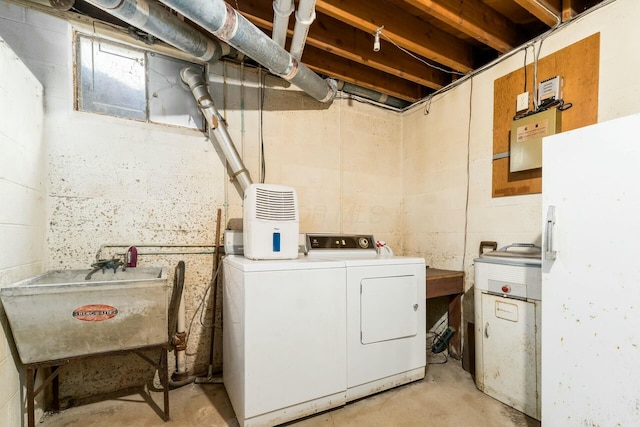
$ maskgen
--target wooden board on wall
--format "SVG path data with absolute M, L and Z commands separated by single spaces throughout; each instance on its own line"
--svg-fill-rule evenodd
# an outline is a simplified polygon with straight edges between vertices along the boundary
M 564 83 L 562 94 L 565 102 L 574 104 L 571 108 L 562 112 L 561 132 L 597 123 L 599 74 L 600 33 L 596 33 L 563 49 L 543 58 L 538 61 L 537 81 L 540 82 L 555 76 L 562 76 Z M 493 155 L 509 152 L 511 124 L 516 113 L 516 96 L 525 91 L 525 69 L 522 68 L 494 81 L 494 94 Z M 496 197 L 540 193 L 542 189 L 542 168 L 512 173 L 509 169 L 509 156 L 493 161 L 492 197 Z M 533 64 L 526 66 L 526 89 L 533 98 Z

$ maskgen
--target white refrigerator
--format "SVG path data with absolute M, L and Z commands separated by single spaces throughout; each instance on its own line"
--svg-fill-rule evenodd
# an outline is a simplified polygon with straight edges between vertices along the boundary
M 632 115 L 548 137 L 543 140 L 543 188 L 542 345 L 542 426 L 640 426 L 640 115 Z

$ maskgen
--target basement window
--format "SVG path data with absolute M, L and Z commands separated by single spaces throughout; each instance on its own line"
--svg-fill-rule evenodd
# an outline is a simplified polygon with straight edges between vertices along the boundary
M 205 71 L 203 66 L 152 52 L 101 39 L 78 34 L 76 42 L 76 110 L 90 112 L 143 121 L 204 130 L 204 120 L 191 93 L 181 81 L 179 71 L 186 66 L 193 66 Z

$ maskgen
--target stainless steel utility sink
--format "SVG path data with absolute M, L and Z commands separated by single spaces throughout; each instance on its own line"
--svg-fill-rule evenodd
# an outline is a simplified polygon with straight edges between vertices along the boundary
M 166 343 L 168 338 L 167 325 L 169 289 L 166 268 L 130 268 L 126 270 L 95 272 L 88 281 L 84 279 L 91 270 L 55 270 L 8 286 L 0 289 L 0 298 L 6 312 L 19 355 L 24 364 L 62 359 L 77 356 L 121 350 Z

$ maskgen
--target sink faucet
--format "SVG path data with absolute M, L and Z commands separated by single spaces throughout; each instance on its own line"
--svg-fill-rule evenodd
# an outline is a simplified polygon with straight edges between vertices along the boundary
M 123 261 L 114 257 L 115 258 L 109 259 L 105 259 L 99 260 L 91 264 L 92 270 L 85 276 L 85 280 L 90 280 L 93 274 L 100 270 L 104 273 L 105 269 L 113 269 L 114 273 L 116 272 L 117 268 L 124 265 Z

